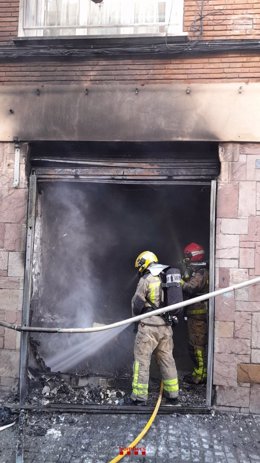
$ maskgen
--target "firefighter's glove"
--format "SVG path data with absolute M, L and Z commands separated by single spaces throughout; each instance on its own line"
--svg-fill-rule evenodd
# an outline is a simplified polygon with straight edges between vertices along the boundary
M 183 286 L 185 282 L 182 278 L 180 281 L 181 288 L 182 286 L 183 288 Z

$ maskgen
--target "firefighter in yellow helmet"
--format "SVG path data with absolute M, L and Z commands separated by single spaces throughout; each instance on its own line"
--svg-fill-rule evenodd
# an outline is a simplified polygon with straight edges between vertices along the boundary
M 184 381 L 194 384 L 206 383 L 207 373 L 207 349 L 208 327 L 208 301 L 202 301 L 186 307 L 186 312 L 189 343 L 189 349 L 191 357 L 194 363 L 194 368 L 190 375 L 184 376 Z M 205 261 L 205 252 L 203 246 L 193 242 L 187 245 L 184 249 L 184 270 L 181 283 L 185 299 L 192 298 L 209 292 L 209 278 L 208 265 Z
M 162 307 L 163 289 L 160 274 L 167 266 L 159 264 L 157 256 L 152 251 L 144 251 L 137 257 L 134 267 L 138 269 L 140 276 L 136 291 L 132 299 L 132 309 L 133 315 L 138 315 L 151 312 L 151 316 L 144 319 L 138 324 L 138 329 L 135 340 L 132 391 L 130 403 L 144 405 L 148 398 L 148 390 L 150 363 L 152 354 L 154 353 L 161 372 L 164 388 L 164 396 L 173 404 L 177 402 L 179 390 L 177 372 L 174 358 L 173 357 L 173 334 L 171 325 L 160 315 L 153 315 L 152 311 L 156 308 Z

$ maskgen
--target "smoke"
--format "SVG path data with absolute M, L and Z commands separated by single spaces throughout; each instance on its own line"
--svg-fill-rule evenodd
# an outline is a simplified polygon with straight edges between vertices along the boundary
M 181 258 L 183 246 L 190 241 L 198 241 L 203 244 L 207 243 L 209 226 L 209 189 L 203 191 L 200 187 L 180 186 L 164 186 L 73 183 L 42 183 L 38 206 L 37 233 L 34 260 L 35 266 L 31 324 L 35 326 L 72 327 L 90 327 L 95 322 L 108 324 L 131 317 L 130 303 L 138 281 L 134 265 L 137 255 L 144 250 L 150 250 L 157 254 L 161 263 L 174 264 Z M 90 334 L 45 334 L 31 335 L 39 344 L 39 354 L 53 371 L 62 371 L 92 373 L 114 372 L 121 368 L 131 370 L 134 336 L 132 326 L 127 328 Z

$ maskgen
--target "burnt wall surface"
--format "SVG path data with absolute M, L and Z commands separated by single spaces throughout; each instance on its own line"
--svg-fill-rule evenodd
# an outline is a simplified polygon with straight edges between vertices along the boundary
M 58 85 L 83 85 L 87 87 L 97 84 L 108 83 L 113 84 L 117 83 L 122 84 L 142 85 L 153 84 L 159 85 L 173 83 L 204 83 L 221 82 L 225 83 L 234 82 L 259 82 L 260 68 L 260 58 L 258 52 L 243 55 L 232 53 L 216 56 L 205 56 L 185 58 L 180 58 L 177 53 L 175 58 L 155 59 L 146 59 L 138 60 L 133 58 L 121 60 L 84 58 L 62 58 L 49 60 L 36 58 L 32 60 L 28 59 L 24 62 L 17 59 L 11 62 L 1 62 L 0 85 L 12 85 L 16 87 L 20 85 L 36 85 L 35 91 L 39 85 L 53 84 Z
M 134 268 L 134 261 L 141 251 L 149 249 L 156 253 L 162 263 L 175 264 L 181 259 L 183 247 L 192 240 L 200 242 L 207 250 L 209 243 L 209 216 L 210 186 L 170 186 L 118 185 L 56 182 L 39 184 L 40 215 L 38 221 L 36 266 L 38 271 L 34 273 L 34 292 L 32 300 L 32 325 L 68 327 L 88 327 L 94 323 L 108 324 L 131 317 L 130 303 L 138 281 L 138 276 Z M 53 371 L 114 376 L 119 372 L 131 372 L 132 367 L 134 334 L 133 325 L 90 335 L 32 335 L 32 338 L 40 343 L 38 352 L 45 362 Z M 180 324 L 174 331 L 176 361 L 180 372 L 186 371 L 189 366 L 187 347 L 187 329 L 182 319 Z

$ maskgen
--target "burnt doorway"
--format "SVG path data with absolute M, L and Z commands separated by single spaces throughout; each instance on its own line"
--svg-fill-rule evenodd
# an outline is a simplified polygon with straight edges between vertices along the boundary
M 210 180 L 205 178 L 205 168 L 196 173 L 199 178 L 195 178 L 194 165 L 174 160 L 174 166 L 161 160 L 155 164 L 142 160 L 138 162 L 121 160 L 100 162 L 94 159 L 86 161 L 87 167 L 82 159 L 76 161 L 75 156 L 64 165 L 64 160 L 58 159 L 62 167 L 50 157 L 32 160 L 37 178 L 36 216 L 32 265 L 32 293 L 30 313 L 30 323 L 34 326 L 64 327 L 85 327 L 97 324 L 108 324 L 131 317 L 130 301 L 137 283 L 137 277 L 134 267 L 135 258 L 142 250 L 149 249 L 158 255 L 161 263 L 178 265 L 182 255 L 182 249 L 187 242 L 198 240 L 205 248 L 210 259 L 212 223 L 212 185 Z M 52 374 L 68 375 L 77 387 L 89 378 L 105 378 L 109 381 L 124 379 L 126 385 L 130 386 L 132 369 L 134 335 L 132 323 L 120 329 L 91 334 L 30 334 L 29 369 L 42 368 Z M 174 354 L 180 378 L 190 369 L 190 360 L 187 348 L 187 328 L 183 318 L 174 332 L 175 349 Z M 181 175 L 181 179 L 165 177 L 165 170 Z M 158 374 L 156 365 L 152 364 L 151 377 L 156 382 Z M 206 399 L 206 388 L 203 389 L 202 405 Z M 194 178 L 186 179 L 191 170 Z

